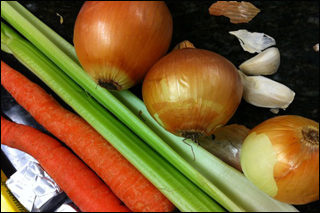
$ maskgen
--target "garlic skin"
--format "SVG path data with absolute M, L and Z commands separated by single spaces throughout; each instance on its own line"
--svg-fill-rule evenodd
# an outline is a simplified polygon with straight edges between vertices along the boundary
M 241 30 L 235 31 L 230 31 L 229 33 L 237 37 L 240 43 L 240 44 L 245 51 L 252 53 L 259 53 L 263 50 L 275 45 L 276 45 L 276 43 L 275 39 L 270 36 L 263 33 L 254 32 L 250 32 L 246 30 L 242 29 Z
M 257 55 L 242 63 L 239 67 L 240 70 L 247 75 L 271 75 L 277 72 L 278 69 L 280 65 L 280 54 L 279 49 L 275 47 L 271 47 L 263 51 Z
M 291 89 L 284 85 L 278 82 L 272 80 L 263 76 L 246 76 L 243 72 L 239 71 L 242 80 L 243 88 L 243 99 L 247 102 L 255 106 L 267 108 L 275 108 L 286 109 L 290 105 L 294 98 L 295 94 Z

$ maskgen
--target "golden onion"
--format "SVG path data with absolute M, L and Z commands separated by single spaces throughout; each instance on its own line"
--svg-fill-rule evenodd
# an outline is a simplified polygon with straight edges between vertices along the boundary
M 206 50 L 191 48 L 175 50 L 159 60 L 148 72 L 143 82 L 142 89 L 143 100 L 149 112 L 157 122 L 161 125 L 168 131 L 185 138 L 194 140 L 196 142 L 199 137 L 210 134 L 217 128 L 226 124 L 235 112 L 241 100 L 243 88 L 240 77 L 234 65 L 228 60 L 219 54 Z
M 278 116 L 267 120 L 258 125 L 250 131 L 243 143 L 240 156 L 240 161 L 242 169 L 247 178 L 263 191 L 272 197 L 283 202 L 293 204 L 306 204 L 315 201 L 319 199 L 319 123 L 301 116 L 287 115 L 285 116 Z
M 163 1 L 101 1 L 97 2 L 91 1 L 86 1 L 82 7 L 77 17 L 74 30 L 74 44 L 76 53 L 83 68 L 99 85 L 110 90 L 125 90 L 141 82 L 144 78 L 145 74 L 155 62 L 167 53 L 171 41 L 172 33 L 172 17 L 170 12 L 166 5 Z

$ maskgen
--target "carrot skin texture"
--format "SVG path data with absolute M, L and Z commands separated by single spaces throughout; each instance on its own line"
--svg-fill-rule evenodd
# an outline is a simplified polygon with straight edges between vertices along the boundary
M 76 156 L 59 142 L 53 138 L 34 128 L 20 124 L 16 124 L 1 117 L 1 144 L 3 144 L 23 151 L 29 154 L 35 158 L 45 170 L 66 193 L 73 202 L 84 212 L 103 212 L 107 211 L 116 212 L 131 212 L 113 193 L 103 181 Z
M 51 96 L 47 94 L 45 90 L 33 83 L 24 76 L 1 61 L 1 83 L 20 105 L 26 109 L 35 119 L 39 123 L 50 132 L 72 149 L 91 169 L 95 171 L 119 198 L 127 205 L 129 209 L 135 212 L 170 212 L 174 210 L 175 206 L 148 180 L 107 141 L 92 127 L 86 121 L 75 114 L 65 109 Z

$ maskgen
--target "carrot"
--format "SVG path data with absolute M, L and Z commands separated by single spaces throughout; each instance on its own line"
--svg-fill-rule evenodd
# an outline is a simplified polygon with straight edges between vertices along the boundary
M 104 182 L 85 164 L 74 154 L 55 139 L 34 128 L 20 124 L 14 123 L 5 119 L 1 115 L 1 144 L 3 144 L 18 149 L 27 153 L 34 157 L 44 169 L 79 208 L 81 211 L 88 212 L 103 212 L 107 211 L 116 212 L 129 212 L 130 210 L 125 206 L 121 202 L 112 192 Z
M 175 209 L 175 206 L 147 179 L 128 161 L 107 141 L 92 127 L 83 119 L 77 115 L 65 109 L 51 96 L 47 94 L 45 90 L 30 81 L 24 76 L 1 61 L 1 83 L 20 105 L 26 109 L 35 119 L 39 123 L 50 132 L 72 149 L 90 168 L 96 172 L 111 189 L 132 211 L 143 212 L 169 212 Z

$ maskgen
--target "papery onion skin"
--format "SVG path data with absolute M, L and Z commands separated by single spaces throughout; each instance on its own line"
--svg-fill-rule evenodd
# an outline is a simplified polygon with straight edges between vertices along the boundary
M 211 51 L 192 48 L 187 48 L 173 51 L 158 61 L 148 72 L 144 80 L 142 88 L 142 93 L 144 102 L 149 112 L 158 123 L 163 126 L 166 130 L 179 136 L 192 139 L 196 142 L 197 138 L 204 135 L 209 135 L 216 128 L 225 125 L 234 114 L 241 100 L 243 88 L 240 77 L 235 67 L 229 60 L 218 54 Z
M 233 1 L 216 1 L 218 2 L 212 4 L 209 9 L 209 13 L 212 15 L 219 16 L 223 15 L 224 16 L 230 18 L 230 22 L 236 24 L 243 23 L 247 23 L 251 21 L 260 11 L 260 9 L 256 8 L 252 3 L 243 1 L 239 2 Z
M 96 2 L 86 1 L 82 7 L 77 17 L 74 29 L 74 44 L 76 53 L 83 68 L 99 85 L 110 90 L 123 90 L 128 89 L 139 83 L 141 83 L 146 73 L 155 62 L 166 54 L 171 41 L 173 24 L 171 14 L 166 4 L 162 1 L 100 1 Z
M 282 202 L 298 205 L 310 203 L 319 199 L 319 123 L 309 119 L 300 116 L 288 115 L 279 116 L 266 120 L 252 129 L 242 145 L 241 156 L 241 165 L 244 173 L 249 180 L 254 180 L 257 175 L 264 172 L 264 166 L 256 165 L 259 160 L 250 158 L 257 150 L 249 150 L 254 143 L 259 143 L 255 138 L 258 137 L 265 137 L 264 143 L 271 143 L 272 148 L 275 155 L 276 163 L 275 161 L 272 174 L 277 188 L 269 195 Z M 262 186 L 269 183 L 264 179 L 256 180 L 256 184 L 260 189 L 269 185 Z M 261 167 L 253 172 L 252 167 Z M 259 156 L 271 159 L 273 156 Z M 263 152 L 266 150 L 260 150 Z M 267 164 L 269 162 L 263 162 Z

